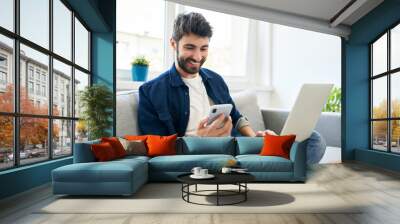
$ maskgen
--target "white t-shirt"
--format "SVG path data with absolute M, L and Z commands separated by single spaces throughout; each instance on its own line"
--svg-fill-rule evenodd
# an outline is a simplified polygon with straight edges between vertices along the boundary
M 183 81 L 189 89 L 189 94 L 190 110 L 189 119 L 185 135 L 188 136 L 196 136 L 196 131 L 199 124 L 201 120 L 207 117 L 210 109 L 210 105 L 214 104 L 209 98 L 206 91 L 204 84 L 200 75 L 197 73 L 195 78 L 182 78 Z

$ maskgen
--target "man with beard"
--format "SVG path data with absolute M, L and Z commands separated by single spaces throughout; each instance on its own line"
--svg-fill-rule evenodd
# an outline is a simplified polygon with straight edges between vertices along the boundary
M 229 93 L 228 87 L 220 75 L 208 69 L 201 67 L 206 60 L 208 53 L 209 42 L 212 35 L 212 29 L 210 25 L 202 15 L 198 13 L 179 14 L 174 23 L 173 33 L 170 43 L 176 54 L 175 62 L 170 69 L 151 81 L 144 83 L 139 90 L 139 104 L 138 115 L 139 127 L 142 134 L 171 135 L 176 133 L 180 136 L 229 136 L 232 132 L 235 136 L 238 130 L 242 136 L 256 136 L 247 119 L 239 113 Z M 207 117 L 212 104 L 232 104 L 233 108 L 228 118 L 221 114 L 214 122 L 207 126 Z M 257 132 L 257 135 L 263 135 L 265 132 Z

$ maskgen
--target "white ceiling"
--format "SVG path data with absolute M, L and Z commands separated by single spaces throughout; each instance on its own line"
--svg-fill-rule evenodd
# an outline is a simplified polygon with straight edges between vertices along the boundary
M 351 32 L 351 25 L 353 24 L 381 3 L 384 0 L 168 0 L 183 4 L 236 15 L 260 20 L 273 23 L 295 27 L 345 37 L 349 36 Z M 348 9 L 340 11 L 349 4 Z
M 227 1 L 245 4 L 257 7 L 276 10 L 279 11 L 297 15 L 320 19 L 329 21 L 332 17 L 350 2 L 352 0 L 225 0 Z

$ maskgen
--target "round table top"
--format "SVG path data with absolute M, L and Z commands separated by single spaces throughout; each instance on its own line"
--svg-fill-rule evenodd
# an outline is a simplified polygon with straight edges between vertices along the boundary
M 255 180 L 254 176 L 248 173 L 225 173 L 227 174 L 219 173 L 211 173 L 215 176 L 214 178 L 206 179 L 194 179 L 189 176 L 193 173 L 188 173 L 186 174 L 178 175 L 177 180 L 183 183 L 190 184 L 227 184 L 246 183 L 251 182 Z

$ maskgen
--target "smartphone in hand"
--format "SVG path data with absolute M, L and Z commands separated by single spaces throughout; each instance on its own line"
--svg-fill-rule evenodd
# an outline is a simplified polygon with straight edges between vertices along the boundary
M 220 114 L 224 114 L 226 118 L 227 117 L 229 116 L 233 107 L 232 104 L 218 104 L 210 107 L 210 110 L 208 118 L 207 125 L 209 125 L 214 121 L 215 121 Z

